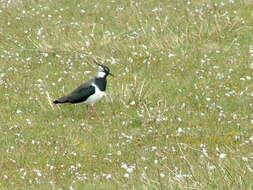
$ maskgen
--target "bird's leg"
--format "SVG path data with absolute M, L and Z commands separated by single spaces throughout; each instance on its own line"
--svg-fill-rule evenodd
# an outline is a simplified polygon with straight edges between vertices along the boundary
M 87 104 L 86 106 L 88 111 L 87 113 L 89 118 L 91 118 L 91 112 L 93 112 L 93 110 L 88 108 L 92 107 L 91 106 Z M 91 111 L 90 112 L 90 110 L 91 110 Z
M 93 111 L 93 113 L 94 111 L 96 115 L 99 120 L 102 120 L 102 116 L 101 118 L 100 114 L 98 114 L 98 112 L 96 110 L 95 106 L 91 106 Z

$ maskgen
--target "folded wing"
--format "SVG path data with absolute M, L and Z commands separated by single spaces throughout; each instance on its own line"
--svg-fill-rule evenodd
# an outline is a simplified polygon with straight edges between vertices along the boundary
M 95 87 L 89 84 L 89 85 L 86 83 L 80 86 L 75 90 L 73 92 L 66 96 L 64 96 L 54 101 L 53 103 L 57 104 L 62 103 L 80 103 L 85 101 L 89 98 L 88 97 L 95 93 Z

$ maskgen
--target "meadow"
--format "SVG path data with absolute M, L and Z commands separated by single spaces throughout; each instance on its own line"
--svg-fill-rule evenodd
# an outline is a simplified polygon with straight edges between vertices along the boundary
M 105 0 L 101 1 L 83 0 L 0 0 L 0 168 L 0 190 L 112 190 L 117 189 L 148 190 L 219 189 L 224 190 L 253 189 L 253 63 L 253 0 Z M 94 63 L 94 59 L 109 67 L 116 78 L 108 77 L 107 96 L 96 104 L 97 111 L 101 114 L 103 119 L 99 120 L 95 117 L 87 117 L 89 110 L 83 105 L 52 105 L 53 100 L 71 91 L 80 84 L 94 76 L 98 68 Z

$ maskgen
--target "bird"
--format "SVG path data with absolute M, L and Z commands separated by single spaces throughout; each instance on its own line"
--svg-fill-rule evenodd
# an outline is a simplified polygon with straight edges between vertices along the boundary
M 87 108 L 91 107 L 93 112 L 95 111 L 96 114 L 99 119 L 101 119 L 94 106 L 95 103 L 101 99 L 106 95 L 105 90 L 106 92 L 107 80 L 107 76 L 110 76 L 108 75 L 114 76 L 110 71 L 110 69 L 106 66 L 101 64 L 95 63 L 98 65 L 99 69 L 97 75 L 93 78 L 82 84 L 77 88 L 67 95 L 53 101 L 54 104 L 63 104 L 67 103 L 74 104 L 83 104 L 87 105 Z

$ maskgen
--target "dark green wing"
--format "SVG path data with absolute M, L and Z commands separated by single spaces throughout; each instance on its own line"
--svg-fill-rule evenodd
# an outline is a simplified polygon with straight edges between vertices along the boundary
M 54 101 L 55 104 L 60 103 L 80 103 L 85 101 L 89 98 L 88 97 L 95 93 L 95 87 L 91 85 L 94 81 L 93 79 L 81 85 L 71 93 L 69 95 L 62 97 L 57 100 Z
M 67 99 L 69 103 L 78 103 L 86 101 L 88 98 L 90 96 L 95 93 L 95 87 L 93 86 L 89 86 L 91 87 L 79 89 L 78 91 L 76 90 L 69 95 L 68 94 Z
M 95 93 L 95 87 L 91 85 L 94 81 L 93 79 L 92 79 L 81 85 L 66 97 L 69 97 L 67 98 L 69 103 L 79 103 L 84 101 L 88 99 L 87 98 L 91 95 Z

